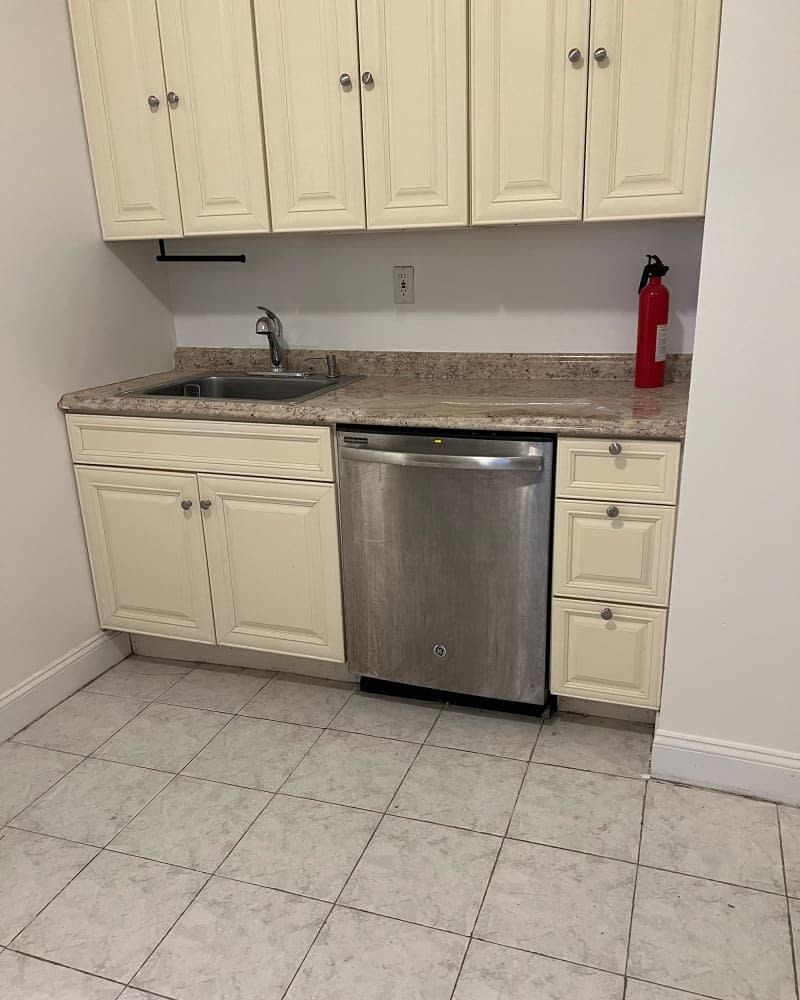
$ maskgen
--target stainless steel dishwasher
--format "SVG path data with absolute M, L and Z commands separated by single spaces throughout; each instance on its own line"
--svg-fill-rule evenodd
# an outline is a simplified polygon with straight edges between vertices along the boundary
M 337 433 L 348 666 L 354 673 L 391 682 L 539 705 L 546 700 L 549 591 L 554 444 L 548 438 L 344 430 Z

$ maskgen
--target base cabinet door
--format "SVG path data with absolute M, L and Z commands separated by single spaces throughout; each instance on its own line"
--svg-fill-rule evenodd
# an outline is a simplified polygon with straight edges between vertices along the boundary
M 182 236 L 181 211 L 175 169 L 159 37 L 156 0 L 69 0 L 76 58 L 103 238 L 110 240 Z
M 352 0 L 256 0 L 255 6 L 273 227 L 277 231 L 364 229 L 365 218 L 359 70 L 356 13 Z
M 91 467 L 75 467 L 101 626 L 137 633 L 213 643 L 215 636 L 196 477 L 190 474 Z
M 582 217 L 583 181 L 590 0 L 473 0 L 471 7 L 471 108 L 472 224 L 517 223 L 541 220 L 576 220 Z
M 587 153 L 585 218 L 596 219 L 672 216 L 698 216 L 704 214 L 715 89 L 721 0 L 593 0 Z
M 305 656 L 343 662 L 344 646 L 335 489 L 334 485 L 200 475 L 199 484 L 218 640 L 223 645 Z
M 185 235 L 262 232 L 270 230 L 253 22 L 250 0 L 157 0 L 167 91 L 167 107 L 172 129 Z
M 652 708 L 659 706 L 667 612 L 661 609 L 629 607 L 622 605 L 555 599 L 553 605 L 551 656 L 551 689 L 554 694 Z
M 468 225 L 467 52 L 467 0 L 358 0 L 358 8 L 367 213 L 368 227 L 380 229 Z

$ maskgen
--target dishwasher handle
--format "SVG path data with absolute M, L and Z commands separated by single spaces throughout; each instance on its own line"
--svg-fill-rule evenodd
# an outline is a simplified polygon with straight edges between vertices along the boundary
M 500 471 L 518 471 L 523 470 L 537 472 L 543 470 L 543 457 L 540 453 L 523 456 L 495 456 L 436 454 L 364 448 L 342 447 L 339 452 L 340 458 L 351 461 L 380 463 L 393 465 L 442 469 L 454 469 Z

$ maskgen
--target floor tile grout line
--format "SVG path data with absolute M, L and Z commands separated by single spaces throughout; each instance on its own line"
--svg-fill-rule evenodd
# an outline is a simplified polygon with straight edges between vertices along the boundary
M 626 987 L 631 982 L 640 983 L 657 986 L 663 989 L 671 990 L 675 991 L 676 987 L 661 983 L 635 976 L 625 976 Z M 689 998 L 693 998 L 693 1000 L 719 1000 L 719 998 L 715 998 L 708 994 L 700 994 L 690 990 L 681 989 L 677 990 L 680 995 L 684 994 Z
M 157 698 L 155 703 L 204 711 L 214 712 L 236 716 L 240 715 L 244 708 L 269 685 L 276 675 L 270 677 L 264 680 L 256 692 L 239 708 L 235 710 L 206 708 L 193 705 L 184 705 L 166 700 L 166 695 L 192 674 L 204 670 L 203 666 L 198 666 L 184 675 Z M 205 672 L 213 675 L 218 673 L 224 676 L 226 671 L 212 671 L 206 669 Z M 251 675 L 241 674 L 237 676 L 253 676 Z
M 780 807 L 775 803 L 777 826 L 786 900 L 788 930 L 789 934 L 789 944 L 792 960 L 795 984 L 795 995 L 800 1000 L 800 974 L 798 970 L 798 964 L 800 948 L 800 928 L 798 928 L 797 946 L 795 943 L 792 910 L 788 889 L 788 878 L 786 867 Z
M 40 956 L 9 945 L 4 947 L 11 953 L 35 960 L 55 967 L 78 973 L 85 976 L 92 977 L 119 987 L 124 992 L 128 985 L 120 980 L 112 979 L 99 973 L 91 972 L 73 967 L 57 961 L 51 958 Z M 119 996 L 115 1000 L 119 1000 Z
M 387 805 L 371 833 L 358 857 L 352 866 L 326 916 L 291 978 L 286 988 L 282 994 L 281 1000 L 284 1000 L 317 941 L 321 935 L 352 877 L 387 815 L 392 802 L 399 789 L 418 757 L 423 744 L 419 744 L 417 751 L 409 764 L 391 796 Z
M 646 781 L 642 798 L 638 845 L 635 865 L 633 889 L 631 898 L 630 913 L 623 973 L 625 977 L 625 990 L 627 993 L 627 979 L 635 911 L 639 872 L 641 868 L 641 855 L 648 795 L 650 786 Z
M 73 773 L 79 766 L 89 759 L 88 757 L 80 757 L 80 759 L 66 772 L 24 806 L 21 810 L 6 821 L 5 826 L 10 826 L 29 808 L 35 804 L 69 775 Z M 56 752 L 63 753 L 63 751 L 54 751 Z

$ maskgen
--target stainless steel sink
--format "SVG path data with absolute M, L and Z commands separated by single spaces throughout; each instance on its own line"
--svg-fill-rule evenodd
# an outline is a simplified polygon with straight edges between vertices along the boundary
M 303 373 L 264 373 L 226 372 L 222 373 L 206 373 L 185 377 L 167 384 L 144 390 L 133 390 L 125 395 L 145 397 L 163 397 L 281 402 L 301 402 L 323 394 L 358 380 L 360 376 L 343 376 L 329 377 L 308 375 Z

